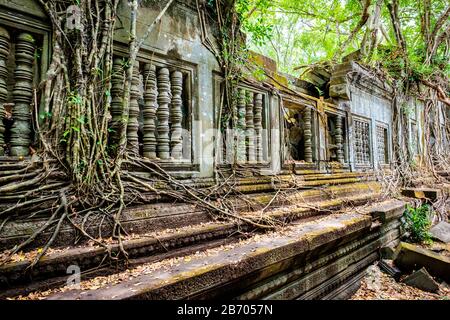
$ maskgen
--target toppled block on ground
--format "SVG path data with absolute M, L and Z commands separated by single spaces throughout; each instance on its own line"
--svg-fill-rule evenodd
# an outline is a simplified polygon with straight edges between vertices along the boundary
M 437 239 L 445 243 L 450 243 L 450 223 L 448 223 L 444 221 L 442 221 L 437 224 L 430 229 L 430 231 L 429 231 L 433 238 Z
M 412 286 L 427 292 L 434 292 L 432 293 L 438 292 L 439 288 L 439 284 L 435 281 L 434 280 L 426 270 L 425 268 L 421 268 L 420 270 L 414 272 L 403 280 L 404 283 L 410 286 Z
M 408 197 L 418 199 L 431 201 L 433 202 L 437 200 L 440 196 L 441 192 L 439 189 L 419 188 L 403 188 L 401 192 L 402 195 Z
M 405 272 L 410 272 L 425 267 L 433 276 L 438 277 L 445 281 L 450 282 L 450 258 L 444 256 L 436 253 L 430 250 L 425 249 L 409 243 L 401 242 L 396 251 L 394 262 L 396 266 Z

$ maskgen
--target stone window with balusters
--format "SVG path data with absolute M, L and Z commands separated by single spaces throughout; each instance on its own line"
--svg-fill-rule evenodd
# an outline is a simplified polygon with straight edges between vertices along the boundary
M 268 93 L 254 88 L 240 86 L 238 89 L 238 95 L 235 113 L 236 127 L 232 129 L 232 122 L 230 116 L 226 123 L 221 122 L 221 156 L 218 163 L 225 164 L 231 164 L 235 161 L 240 164 L 267 164 L 269 161 L 269 148 L 268 115 Z M 236 151 L 236 158 L 234 156 Z
M 39 79 L 40 73 L 40 54 L 42 51 L 42 35 L 18 28 L 0 24 L 0 156 L 11 156 L 24 157 L 32 154 L 34 138 L 33 121 L 34 89 Z
M 180 67 L 160 60 L 154 61 L 142 59 L 135 64 L 132 77 L 129 107 L 129 116 L 127 126 L 127 147 L 128 151 L 153 160 L 171 164 L 192 163 L 191 133 L 192 89 L 193 70 L 185 67 Z M 123 82 L 125 77 L 125 60 L 120 57 L 115 57 L 113 64 L 111 95 L 111 122 L 110 129 L 111 133 L 110 147 L 114 148 L 117 144 L 119 138 L 117 134 L 122 115 Z
M 368 121 L 360 119 L 354 119 L 353 122 L 354 146 L 354 150 L 355 164 L 361 166 L 369 166 L 371 163 L 371 153 L 370 124 Z
M 388 128 L 386 124 L 377 124 L 376 128 L 377 140 L 377 146 L 378 162 L 380 165 L 384 165 L 389 163 L 389 153 L 388 132 Z

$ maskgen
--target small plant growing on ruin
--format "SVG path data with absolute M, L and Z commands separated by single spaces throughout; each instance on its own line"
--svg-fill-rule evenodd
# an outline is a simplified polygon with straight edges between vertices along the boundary
M 421 242 L 428 243 L 432 242 L 430 233 L 428 231 L 431 225 L 430 215 L 431 209 L 429 205 L 424 204 L 416 208 L 409 205 L 407 207 L 402 218 L 403 228 L 409 235 L 408 239 L 412 242 L 421 243 Z

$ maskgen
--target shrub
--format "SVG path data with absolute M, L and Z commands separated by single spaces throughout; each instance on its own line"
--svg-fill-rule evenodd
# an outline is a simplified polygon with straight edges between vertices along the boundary
M 432 242 L 430 233 L 428 231 L 431 225 L 431 222 L 429 217 L 431 213 L 431 209 L 429 205 L 425 204 L 415 208 L 408 205 L 404 214 L 402 218 L 403 226 L 405 230 L 409 235 L 409 241 L 419 243 L 423 242 L 428 243 Z

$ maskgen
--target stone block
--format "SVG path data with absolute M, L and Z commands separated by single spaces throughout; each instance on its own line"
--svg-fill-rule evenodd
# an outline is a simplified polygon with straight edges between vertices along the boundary
M 428 200 L 433 202 L 439 198 L 441 191 L 438 189 L 418 188 L 403 188 L 401 192 L 402 195 L 407 197 L 424 200 Z
M 371 215 L 374 220 L 377 219 L 383 222 L 389 221 L 393 219 L 401 217 L 405 209 L 406 203 L 402 201 L 397 200 L 388 201 L 380 204 L 380 205 L 375 207 L 370 210 Z
M 424 267 L 434 276 L 448 282 L 450 281 L 450 258 L 436 253 L 430 250 L 425 249 L 409 243 L 401 242 L 396 251 L 394 261 L 395 265 L 405 272 L 409 272 Z
M 383 259 L 379 262 L 379 266 L 382 271 L 386 273 L 392 277 L 397 281 L 398 281 L 402 273 L 401 272 L 393 263 L 392 260 L 387 259 Z
M 450 243 L 450 224 L 444 221 L 442 221 L 437 224 L 430 229 L 430 234 L 431 234 L 433 238 L 437 239 L 445 243 Z
M 429 274 L 424 267 L 419 270 L 414 272 L 403 280 L 404 283 L 410 286 L 415 287 L 424 291 L 436 293 L 439 289 L 439 285 Z

